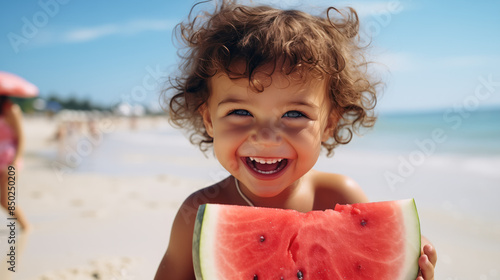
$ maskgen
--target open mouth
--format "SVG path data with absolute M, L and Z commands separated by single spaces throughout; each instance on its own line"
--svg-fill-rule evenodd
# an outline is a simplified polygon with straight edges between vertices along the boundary
M 288 160 L 283 158 L 274 158 L 270 159 L 268 158 L 246 157 L 246 162 L 249 167 L 256 172 L 260 174 L 266 175 L 270 175 L 275 174 L 282 170 L 282 169 L 286 167 Z

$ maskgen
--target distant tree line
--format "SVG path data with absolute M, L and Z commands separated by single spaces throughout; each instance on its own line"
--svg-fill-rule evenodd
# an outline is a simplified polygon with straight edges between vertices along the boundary
M 110 108 L 93 104 L 90 100 L 83 98 L 85 99 L 78 99 L 75 97 L 70 97 L 67 99 L 62 99 L 58 97 L 54 96 L 50 96 L 46 101 L 49 103 L 50 102 L 55 102 L 59 104 L 60 104 L 63 109 L 76 110 L 81 110 L 86 111 L 97 110 L 101 111 L 106 110 L 110 110 Z
M 47 98 L 19 98 L 11 97 L 12 101 L 20 106 L 23 112 L 28 113 L 32 113 L 40 110 L 43 111 L 49 111 L 56 112 L 63 109 L 74 110 L 90 111 L 94 110 L 103 111 L 109 111 L 112 109 L 110 107 L 100 106 L 94 104 L 89 100 L 85 98 L 79 99 L 75 97 L 71 97 L 64 99 L 54 95 L 52 95 Z M 44 104 L 43 108 L 37 107 L 37 99 L 41 99 Z
M 10 97 L 10 98 L 13 102 L 17 104 L 21 107 L 22 111 L 26 113 L 30 113 L 34 111 L 33 105 L 35 98 L 22 98 Z
M 109 112 L 118 113 L 122 104 L 114 104 L 107 106 L 98 105 L 93 103 L 87 98 L 78 98 L 73 96 L 66 98 L 62 98 L 54 94 L 47 97 L 25 98 L 21 98 L 9 97 L 13 102 L 19 105 L 24 113 L 31 114 L 37 112 L 45 112 L 54 114 L 62 110 L 94 111 Z M 148 107 L 141 104 L 134 105 L 130 105 L 129 110 L 133 111 L 132 107 L 138 106 L 142 108 L 142 113 L 149 115 L 163 115 L 166 113 L 160 108 Z

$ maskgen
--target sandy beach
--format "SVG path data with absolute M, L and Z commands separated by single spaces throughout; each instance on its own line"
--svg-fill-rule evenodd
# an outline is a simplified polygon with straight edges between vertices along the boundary
M 58 145 L 53 139 L 58 121 L 37 117 L 27 117 L 25 121 L 26 145 L 24 168 L 18 172 L 16 199 L 25 212 L 34 229 L 28 233 L 16 232 L 15 272 L 7 270 L 12 265 L 2 260 L 0 267 L 0 279 L 38 280 L 47 279 L 152 279 L 167 246 L 171 224 L 179 206 L 188 194 L 227 175 L 212 157 L 206 158 L 177 131 L 169 127 L 165 118 L 154 120 L 150 118 L 139 120 L 135 130 L 130 129 L 127 121 L 108 119 L 99 122 L 98 137 L 78 139 L 72 151 L 76 154 L 57 157 Z M 420 216 L 422 233 L 432 241 L 437 249 L 439 256 L 435 279 L 450 280 L 487 280 L 500 279 L 500 208 L 497 200 L 500 195 L 500 157 L 496 156 L 458 156 L 431 154 L 405 174 L 398 171 L 407 154 L 379 152 L 353 149 L 346 147 L 339 149 L 333 158 L 322 157 L 318 162 L 317 169 L 346 174 L 352 177 L 362 186 L 373 201 L 415 198 Z M 6 225 L 0 228 L 0 251 L 4 259 L 10 250 L 6 241 L 10 233 Z M 0 219 L 7 225 L 7 212 L 1 212 Z M 388 181 L 392 173 L 401 177 L 399 181 Z

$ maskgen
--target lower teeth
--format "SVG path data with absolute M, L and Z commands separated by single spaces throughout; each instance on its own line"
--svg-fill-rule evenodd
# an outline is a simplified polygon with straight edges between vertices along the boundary
M 283 162 L 278 163 L 278 164 L 275 170 L 267 170 L 269 171 L 259 169 L 255 166 L 256 162 L 252 160 L 248 160 L 248 164 L 252 167 L 253 170 L 261 174 L 268 175 L 276 173 L 282 170 L 286 164 L 287 162 L 285 158 L 283 161 Z
M 267 175 L 272 174 L 278 171 L 275 170 L 273 171 L 265 171 L 259 170 L 254 168 L 254 170 L 262 174 L 266 174 Z

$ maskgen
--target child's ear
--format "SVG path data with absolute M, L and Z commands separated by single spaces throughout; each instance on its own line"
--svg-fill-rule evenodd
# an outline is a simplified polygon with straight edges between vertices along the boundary
M 213 138 L 213 125 L 208 107 L 206 103 L 202 105 L 201 105 L 199 109 L 198 110 L 202 117 L 205 128 L 208 134 Z
M 332 137 L 338 122 L 340 118 L 336 112 L 334 111 L 332 111 L 329 116 L 327 122 L 327 124 L 324 129 L 321 136 L 321 142 L 325 142 L 331 137 Z

